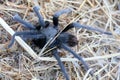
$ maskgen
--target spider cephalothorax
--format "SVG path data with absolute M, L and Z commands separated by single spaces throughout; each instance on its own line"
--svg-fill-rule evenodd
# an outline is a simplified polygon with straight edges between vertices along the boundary
M 41 25 L 37 26 L 34 26 L 28 22 L 25 21 L 21 19 L 22 18 L 18 15 L 16 15 L 12 18 L 15 20 L 20 23 L 22 23 L 25 27 L 26 28 L 29 30 L 21 32 L 17 32 L 13 35 L 10 45 L 7 47 L 11 47 L 14 42 L 15 35 L 16 36 L 20 36 L 24 38 L 24 37 L 29 39 L 30 37 L 36 45 L 41 48 L 46 44 L 49 39 L 50 41 L 50 39 L 55 37 L 58 32 L 60 31 L 58 27 L 58 20 L 59 16 L 65 13 L 68 13 L 72 11 L 72 9 L 70 8 L 61 10 L 61 11 L 56 12 L 53 16 L 53 24 L 51 24 L 47 21 L 44 21 L 44 20 L 40 13 L 39 12 L 39 7 L 37 6 L 36 5 L 33 9 L 36 14 L 37 15 L 39 19 L 39 24 Z M 105 32 L 99 29 L 94 28 L 87 26 L 81 25 L 81 24 L 77 22 L 74 22 L 72 23 L 65 27 L 66 28 L 62 31 L 61 32 L 57 38 L 55 38 L 55 39 L 49 46 L 49 48 L 56 47 L 58 47 L 52 50 L 53 57 L 54 56 L 58 62 L 59 67 L 60 65 L 61 70 L 63 73 L 66 79 L 67 80 L 69 80 L 69 76 L 68 76 L 65 68 L 64 67 L 63 63 L 62 63 L 58 53 L 57 49 L 58 48 L 62 48 L 74 55 L 74 57 L 78 59 L 83 64 L 86 71 L 89 70 L 89 66 L 87 64 L 82 58 L 82 57 L 77 54 L 72 50 L 68 47 L 73 47 L 78 44 L 78 42 L 77 38 L 73 35 L 67 32 L 70 29 L 74 27 L 80 28 L 84 28 L 90 30 L 96 31 L 104 34 L 111 35 L 111 33 L 109 32 Z M 94 73 L 90 72 L 91 75 L 94 75 L 92 74 Z

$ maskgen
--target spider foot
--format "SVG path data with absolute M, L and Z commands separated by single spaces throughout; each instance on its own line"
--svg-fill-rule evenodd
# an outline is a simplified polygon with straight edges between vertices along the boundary
M 112 33 L 111 32 L 107 32 L 97 28 L 89 27 L 91 26 L 81 25 L 81 24 L 77 22 L 74 22 L 70 24 L 61 32 L 65 32 L 74 27 L 79 28 L 83 28 L 89 30 L 95 31 L 99 32 L 103 34 L 112 35 Z
M 37 16 L 38 16 L 40 25 L 43 27 L 45 27 L 45 23 L 43 18 L 39 12 L 40 8 L 39 6 L 34 6 L 33 9 Z
M 23 38 L 29 39 L 27 38 L 31 39 L 29 38 L 33 39 L 37 39 L 44 38 L 46 37 L 38 32 L 34 31 L 25 31 L 23 32 L 16 32 L 12 37 L 10 44 L 8 46 L 9 49 L 13 44 L 15 40 L 15 36 L 21 36 Z
M 62 73 L 63 71 L 64 77 L 67 79 L 65 80 L 70 80 L 66 70 L 59 56 L 59 54 L 57 50 L 53 50 L 53 54 L 57 61 L 58 61 L 58 65 L 60 66 Z
M 74 55 L 74 57 L 78 59 L 80 62 L 81 60 L 81 62 L 84 66 L 85 70 L 88 71 L 89 70 L 89 66 L 88 65 L 84 60 L 82 57 L 77 54 L 66 45 L 64 44 L 62 44 L 61 47 L 69 52 L 73 55 Z M 93 73 L 91 72 L 90 73 L 93 77 Z
M 31 29 L 35 29 L 35 27 L 31 24 L 30 23 L 25 21 L 17 14 L 14 16 L 13 15 L 13 19 L 18 22 L 24 25 L 25 28 Z

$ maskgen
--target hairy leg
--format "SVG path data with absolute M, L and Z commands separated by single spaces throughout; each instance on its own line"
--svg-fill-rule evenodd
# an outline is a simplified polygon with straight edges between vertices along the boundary
M 89 66 L 87 64 L 83 59 L 82 57 L 77 54 L 66 45 L 64 44 L 62 44 L 61 47 L 74 55 L 75 59 L 76 58 L 80 61 L 81 61 L 84 66 L 86 71 L 90 70 L 89 69 Z M 91 75 L 94 75 L 92 74 L 94 73 L 90 72 Z
M 69 7 L 68 9 L 64 9 L 57 12 L 53 15 L 53 23 L 55 26 L 56 28 L 58 25 L 58 20 L 59 16 L 65 13 L 68 13 L 72 11 Z
M 60 66 L 62 73 L 63 71 L 64 77 L 67 79 L 65 80 L 69 80 L 69 77 L 63 64 L 59 56 L 59 52 L 58 54 L 57 50 L 53 50 L 53 52 L 52 53 L 58 62 L 59 67 Z
M 38 16 L 40 25 L 43 27 L 45 27 L 45 23 L 43 18 L 39 12 L 40 8 L 39 6 L 34 6 L 33 9 L 37 16 Z
M 24 25 L 25 28 L 31 29 L 35 29 L 35 26 L 34 26 L 28 22 L 24 21 L 17 13 L 14 17 L 13 15 L 13 19 L 18 22 Z
M 13 44 L 15 39 L 15 36 L 22 36 L 24 39 L 24 37 L 27 38 L 34 38 L 35 39 L 44 38 L 45 36 L 39 33 L 38 35 L 38 32 L 34 31 L 26 31 L 24 32 L 16 32 L 12 37 L 10 44 L 8 46 L 9 49 Z
M 99 29 L 88 26 L 84 25 L 81 25 L 81 24 L 77 22 L 74 22 L 70 24 L 62 31 L 65 32 L 74 27 L 79 28 L 83 28 L 89 30 L 95 31 L 99 32 L 103 34 L 112 35 L 112 33 L 104 31 L 104 30 Z

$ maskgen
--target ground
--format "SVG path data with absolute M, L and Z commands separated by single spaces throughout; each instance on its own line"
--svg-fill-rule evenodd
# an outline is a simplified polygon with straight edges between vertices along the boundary
M 45 20 L 50 21 L 52 24 L 52 17 L 55 12 L 70 7 L 73 8 L 73 12 L 67 15 L 61 15 L 59 19 L 60 21 L 60 28 L 62 29 L 72 22 L 75 21 L 79 22 L 81 24 L 102 29 L 105 31 L 111 32 L 114 35 L 107 35 L 84 29 L 71 29 L 69 32 L 75 35 L 77 38 L 79 42 L 77 46 L 72 48 L 76 53 L 83 57 L 90 67 L 94 71 L 94 75 L 98 76 L 98 80 L 120 80 L 120 26 L 120 0 L 4 0 L 6 1 L 2 0 L 0 2 L 0 24 L 2 23 L 1 19 L 2 19 L 15 31 L 20 31 L 24 30 L 21 24 L 15 22 L 12 18 L 16 13 L 20 14 L 22 18 L 30 22 L 35 25 L 38 21 L 37 17 L 36 16 L 33 11 L 33 6 L 38 5 L 41 7 L 40 11 Z M 47 50 L 43 53 L 39 54 L 40 58 L 39 62 L 34 57 L 39 55 L 35 53 L 40 53 L 41 49 L 38 48 L 27 40 L 27 44 L 32 48 L 29 49 L 32 49 L 33 53 L 28 50 L 25 49 L 21 46 L 17 42 L 9 49 L 8 50 L 7 46 L 10 42 L 12 36 L 10 34 L 9 30 L 5 29 L 6 26 L 2 25 L 0 25 L 0 80 L 64 80 L 63 74 L 60 70 L 59 65 L 58 67 L 57 62 L 50 53 L 46 52 L 49 50 Z M 71 80 L 93 80 L 93 77 L 89 76 L 85 70 L 84 69 L 81 63 L 76 60 L 72 55 L 67 52 L 63 50 L 59 50 L 60 53 L 63 61 Z

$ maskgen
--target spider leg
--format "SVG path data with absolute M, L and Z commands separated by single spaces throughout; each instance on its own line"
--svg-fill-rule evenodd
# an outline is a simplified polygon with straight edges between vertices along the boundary
M 103 34 L 112 35 L 112 33 L 104 31 L 103 30 L 91 27 L 90 26 L 82 25 L 81 24 L 77 22 L 74 22 L 70 24 L 61 32 L 65 32 L 74 27 L 79 28 L 83 28 L 89 30 L 95 31 L 99 32 Z
M 69 77 L 65 68 L 59 56 L 59 54 L 57 50 L 53 50 L 53 52 L 52 53 L 58 62 L 59 67 L 60 66 L 62 73 L 63 71 L 64 77 L 67 79 L 65 80 L 69 80 Z
M 21 36 L 27 38 L 34 38 L 35 39 L 44 38 L 45 36 L 39 33 L 38 35 L 38 32 L 34 31 L 26 31 L 24 32 L 16 32 L 12 37 L 10 44 L 8 46 L 9 49 L 13 44 L 15 39 L 15 36 Z
M 75 57 L 80 61 L 81 61 L 84 66 L 86 71 L 90 70 L 89 69 L 89 67 L 82 57 L 77 54 L 66 45 L 64 44 L 62 44 L 61 47 L 74 55 L 74 57 Z M 92 74 L 94 73 L 90 72 L 91 75 L 94 75 Z
M 58 20 L 59 16 L 65 13 L 68 13 L 72 11 L 72 9 L 68 8 L 69 9 L 64 9 L 57 12 L 53 15 L 53 23 L 55 26 L 56 28 L 58 25 Z
M 39 6 L 34 6 L 33 9 L 37 16 L 38 16 L 40 25 L 43 27 L 45 27 L 45 23 L 43 18 L 39 12 L 40 8 Z
M 25 28 L 31 29 L 35 29 L 35 26 L 34 26 L 28 22 L 24 21 L 17 13 L 14 17 L 13 15 L 13 19 L 18 22 L 24 25 Z

